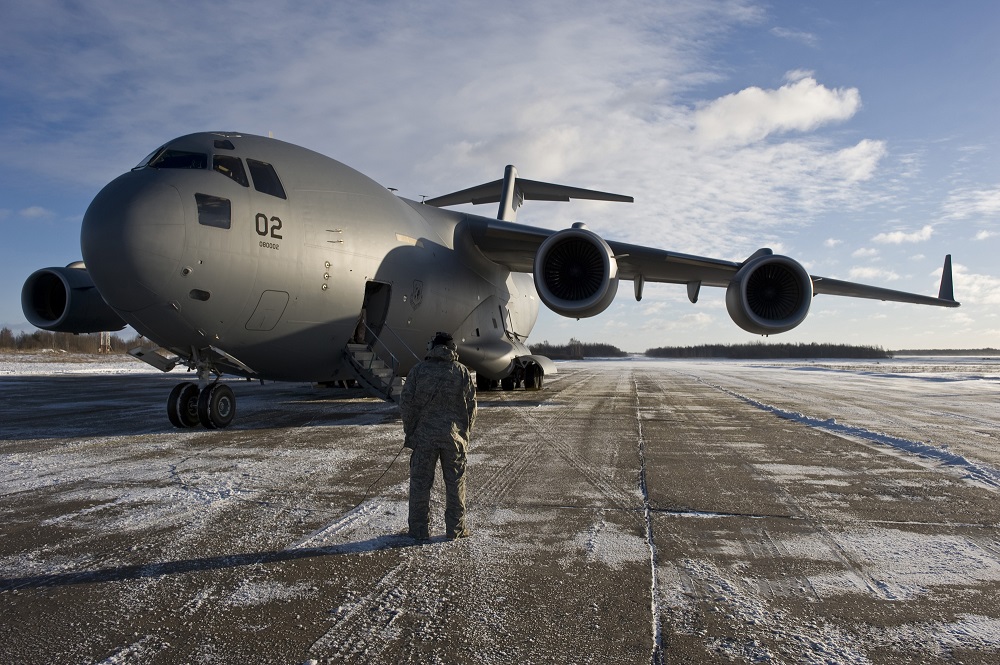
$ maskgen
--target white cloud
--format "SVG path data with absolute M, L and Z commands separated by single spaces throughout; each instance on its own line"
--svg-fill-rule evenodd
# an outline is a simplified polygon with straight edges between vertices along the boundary
M 990 275 L 977 274 L 969 272 L 967 267 L 956 263 L 953 267 L 954 286 L 956 299 L 964 304 L 989 305 L 1000 305 L 1000 278 Z
M 887 244 L 896 244 L 921 242 L 929 240 L 933 234 L 933 227 L 929 224 L 914 232 L 897 231 L 878 234 L 872 238 L 872 242 Z
M 887 152 L 885 142 L 865 139 L 854 146 L 839 151 L 834 155 L 838 166 L 847 182 L 860 182 L 870 179 L 874 174 L 878 165 Z
M 993 237 L 997 235 L 997 233 L 992 231 L 986 230 L 979 230 L 975 236 L 975 240 L 980 241 Z
M 900 278 L 898 274 L 892 271 L 875 267 L 854 267 L 850 269 L 849 274 L 851 280 L 879 280 L 894 281 Z
M 859 248 L 852 253 L 852 257 L 859 258 L 870 258 L 878 256 L 879 252 L 877 249 L 871 248 Z
M 991 189 L 964 189 L 952 193 L 943 205 L 943 211 L 946 219 L 960 220 L 970 218 L 988 218 L 1000 215 L 1000 187 Z
M 860 94 L 857 89 L 828 89 L 810 77 L 789 83 L 776 90 L 765 90 L 758 87 L 751 87 L 715 100 L 698 111 L 694 117 L 697 134 L 711 144 L 743 145 L 762 140 L 772 134 L 793 131 L 809 131 L 830 122 L 843 121 L 853 116 L 861 106 Z
M 785 73 L 784 80 L 791 83 L 799 81 L 803 79 L 811 78 L 815 78 L 815 72 L 811 70 L 796 69 Z
M 818 46 L 819 40 L 815 34 L 807 32 L 778 27 L 774 27 L 770 31 L 774 36 L 803 44 L 807 46 L 814 47 Z
M 828 248 L 832 248 L 842 244 L 843 240 L 833 238 L 829 238 L 824 241 L 824 246 Z
M 33 206 L 23 209 L 18 212 L 19 216 L 28 219 L 36 220 L 41 219 L 47 219 L 53 217 L 54 213 L 47 209 L 40 206 Z

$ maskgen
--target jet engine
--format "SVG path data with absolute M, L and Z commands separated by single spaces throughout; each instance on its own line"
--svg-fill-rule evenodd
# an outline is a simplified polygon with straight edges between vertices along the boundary
M 590 317 L 601 313 L 610 305 L 616 294 L 618 286 L 618 267 L 611 248 L 602 238 L 578 223 L 571 228 L 556 233 L 548 237 L 539 247 L 534 260 L 534 282 L 541 301 L 552 310 L 561 315 L 576 318 Z
M 785 256 L 771 255 L 768 249 L 766 254 L 758 254 L 747 261 L 736 274 L 727 288 L 726 301 L 728 312 L 734 322 L 748 332 L 764 335 L 781 333 L 796 327 L 806 318 L 813 295 L 813 286 L 811 276 L 799 263 Z
M 110 306 L 104 301 L 83 264 L 78 262 L 64 268 L 53 267 L 39 270 L 30 275 L 22 287 L 21 298 L 22 309 L 28 321 L 38 328 L 55 332 L 86 333 L 122 330 L 126 324 Z

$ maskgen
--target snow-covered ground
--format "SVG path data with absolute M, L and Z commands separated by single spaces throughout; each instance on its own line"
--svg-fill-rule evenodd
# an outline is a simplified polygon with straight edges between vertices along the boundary
M 10 353 L 0 352 L 0 377 L 9 376 L 54 376 L 95 374 L 100 375 L 129 374 L 160 374 L 158 370 L 143 362 L 124 354 L 102 355 L 78 354 L 55 350 L 37 351 L 39 352 Z
M 394 407 L 350 392 L 234 381 L 239 406 L 235 425 L 226 431 L 174 430 L 166 422 L 162 403 L 177 380 L 132 359 L 38 354 L 0 357 L 0 662 L 546 662 L 647 662 L 657 649 L 671 662 L 877 663 L 930 662 L 992 663 L 1000 658 L 1000 358 L 911 358 L 858 362 L 617 360 L 561 363 L 542 393 L 484 393 L 469 462 L 471 540 L 414 547 L 396 534 L 406 526 L 406 453 L 398 459 L 400 428 Z

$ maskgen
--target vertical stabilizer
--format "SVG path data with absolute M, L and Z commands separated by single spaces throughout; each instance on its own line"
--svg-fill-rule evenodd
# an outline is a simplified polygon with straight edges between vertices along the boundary
M 506 165 L 504 176 L 502 183 L 501 196 L 499 204 L 498 217 L 499 220 L 514 222 L 516 218 L 517 209 L 521 206 L 524 200 L 524 196 L 517 184 L 517 169 L 512 165 Z

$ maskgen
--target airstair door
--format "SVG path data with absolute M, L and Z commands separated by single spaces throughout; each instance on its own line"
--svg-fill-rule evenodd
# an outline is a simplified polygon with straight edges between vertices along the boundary
M 361 316 L 366 323 L 366 329 L 364 333 L 364 343 L 371 345 L 376 342 L 385 324 L 390 303 L 391 285 L 387 283 L 374 281 L 367 281 Z

